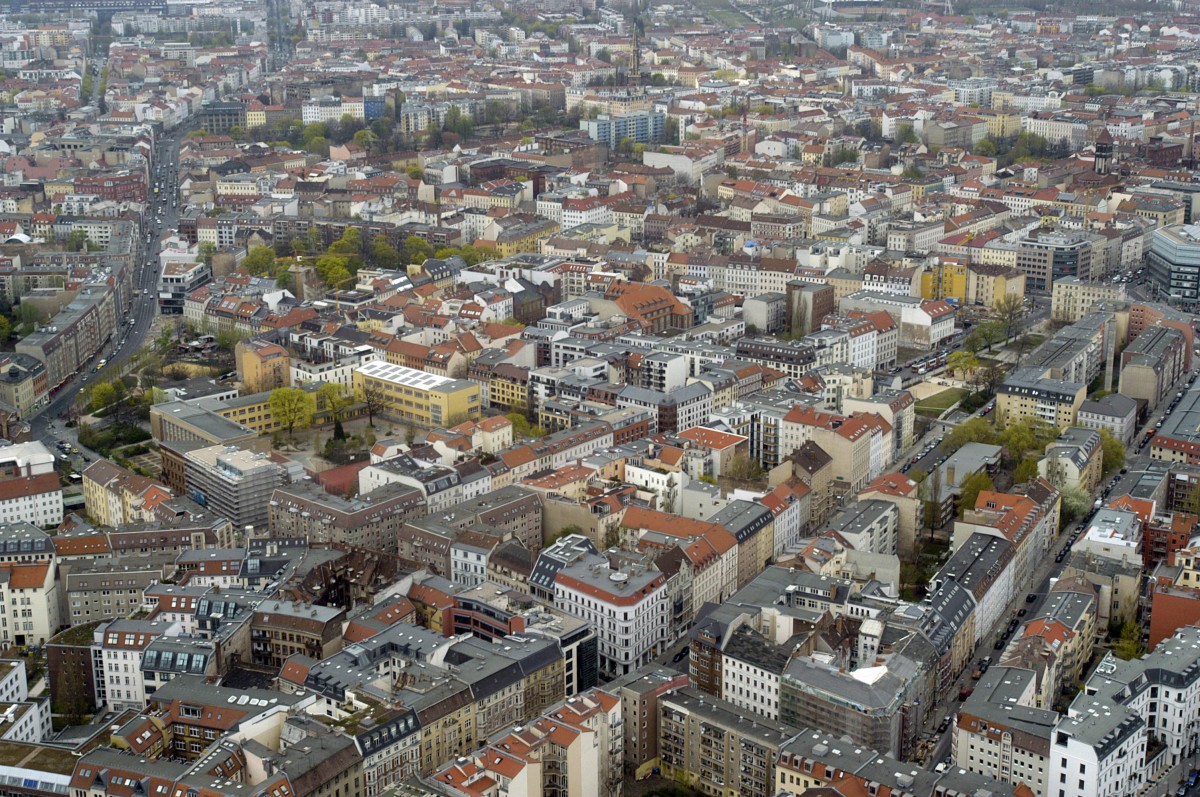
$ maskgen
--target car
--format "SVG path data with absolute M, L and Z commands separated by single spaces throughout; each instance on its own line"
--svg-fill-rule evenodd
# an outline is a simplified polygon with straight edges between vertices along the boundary
M 1031 593 L 1026 596 L 1026 604 L 1030 604 L 1034 603 L 1037 599 L 1037 595 L 1035 593 Z
M 910 470 L 911 466 L 912 465 L 906 464 L 900 468 L 900 472 L 902 473 L 906 473 Z
M 994 650 L 999 651 L 1003 649 L 1005 643 L 1003 639 L 998 639 L 993 646 Z
M 690 650 L 690 646 L 685 645 L 684 647 L 673 656 L 672 661 L 674 664 L 679 662 L 689 655 Z
M 1187 793 L 1187 786 L 1180 786 L 1176 792 L 1176 797 L 1186 797 Z
M 939 733 L 946 731 L 949 727 L 952 721 L 950 716 L 945 716 L 937 728 Z
M 1022 608 L 1018 610 L 1017 615 L 1019 617 L 1023 617 L 1027 615 L 1027 610 L 1028 609 Z

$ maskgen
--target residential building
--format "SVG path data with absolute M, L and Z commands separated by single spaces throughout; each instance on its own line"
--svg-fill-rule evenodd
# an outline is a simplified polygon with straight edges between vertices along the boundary
M 617 563 L 600 554 L 588 540 L 580 535 L 568 535 L 540 552 L 530 579 L 534 591 L 552 600 L 556 607 L 593 625 L 600 638 L 599 655 L 600 672 L 607 677 L 625 675 L 648 663 L 661 652 L 670 641 L 667 636 L 670 606 L 667 600 L 666 580 L 657 569 Z

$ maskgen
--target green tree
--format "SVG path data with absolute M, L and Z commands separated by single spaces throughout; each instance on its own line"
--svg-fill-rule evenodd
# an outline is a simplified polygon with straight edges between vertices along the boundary
M 1078 488 L 1063 489 L 1059 484 L 1054 485 L 1061 491 L 1062 495 L 1061 523 L 1065 526 L 1086 515 L 1092 506 L 1092 498 L 1085 490 Z
M 316 399 L 318 407 L 328 412 L 330 417 L 340 422 L 341 417 L 351 402 L 346 388 L 343 384 L 327 382 L 322 384 L 318 387 Z
M 973 418 L 956 426 L 946 434 L 942 444 L 942 450 L 948 454 L 958 450 L 964 445 L 971 442 L 994 444 L 996 437 L 995 431 L 989 421 L 984 418 Z
M 975 154 L 986 157 L 995 157 L 997 153 L 997 146 L 991 139 L 985 138 L 978 143 L 975 148 Z
M 68 234 L 65 245 L 68 252 L 85 252 L 90 249 L 91 241 L 85 230 L 74 230 Z
M 316 410 L 316 399 L 312 394 L 299 388 L 284 387 L 272 390 L 268 402 L 274 420 L 291 436 L 295 428 L 307 428 L 311 423 L 313 415 Z
M 1141 633 L 1139 625 L 1132 621 L 1127 621 L 1122 625 L 1119 636 L 1113 643 L 1113 654 L 1117 657 L 1124 660 L 1131 660 L 1140 658 L 1145 651 L 1141 639 Z
M 960 376 L 965 377 L 979 367 L 980 362 L 974 354 L 966 351 L 954 351 L 947 357 L 947 364 L 951 370 Z
M 378 137 L 372 132 L 366 129 L 357 131 L 354 135 L 352 140 L 356 145 L 365 150 L 370 151 L 378 141 Z
M 11 338 L 12 332 L 12 324 L 7 316 L 0 315 L 0 342 L 6 342 Z
M 402 266 L 400 253 L 393 247 L 385 235 L 378 234 L 373 238 L 371 251 L 373 264 L 381 269 L 396 269 Z
M 523 413 L 515 411 L 509 413 L 505 416 L 513 425 L 514 435 L 521 437 L 529 437 L 531 427 L 528 420 Z
M 197 254 L 197 260 L 207 267 L 211 268 L 213 256 L 217 250 L 216 246 L 212 242 L 206 241 L 198 243 Z
M 1124 445 L 1112 435 L 1108 429 L 1100 429 L 1102 461 L 1102 475 L 1106 478 L 1124 465 L 1126 453 Z
M 979 495 L 982 491 L 995 489 L 991 478 L 984 470 L 973 474 L 965 479 L 960 486 L 960 492 L 957 505 L 960 518 L 968 509 L 974 509 Z
M 411 165 L 406 168 L 406 173 L 409 178 L 416 180 L 423 180 L 424 173 L 422 168 L 417 165 Z
M 760 463 L 745 455 L 738 455 L 733 458 L 723 472 L 725 476 L 734 480 L 753 481 L 760 479 L 763 475 L 763 470 Z
M 268 247 L 254 246 L 242 262 L 241 266 L 246 272 L 258 276 L 272 274 L 276 259 L 274 250 Z
M 237 125 L 232 125 L 229 130 L 229 136 L 235 141 L 241 141 L 245 136 L 245 130 L 241 127 Z
M 117 393 L 113 383 L 102 382 L 94 385 L 91 389 L 89 394 L 90 404 L 90 409 L 92 413 L 97 413 L 111 406 L 117 399 Z
M 1013 479 L 1015 484 L 1022 484 L 1030 482 L 1036 479 L 1039 475 L 1038 466 L 1038 459 L 1031 457 L 1027 457 L 1018 464 L 1014 471 Z
M 409 264 L 418 264 L 422 263 L 427 259 L 433 256 L 433 249 L 427 241 L 416 236 L 409 236 L 405 239 L 401 253 L 404 263 Z

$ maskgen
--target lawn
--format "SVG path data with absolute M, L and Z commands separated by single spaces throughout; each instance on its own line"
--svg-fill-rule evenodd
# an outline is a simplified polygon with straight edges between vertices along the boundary
M 698 0 L 694 4 L 694 8 L 708 17 L 716 24 L 733 29 L 740 28 L 750 23 L 751 19 L 732 6 L 729 0 Z
M 959 388 L 949 388 L 916 403 L 915 408 L 917 413 L 937 418 L 952 406 L 960 401 L 967 395 L 967 391 Z

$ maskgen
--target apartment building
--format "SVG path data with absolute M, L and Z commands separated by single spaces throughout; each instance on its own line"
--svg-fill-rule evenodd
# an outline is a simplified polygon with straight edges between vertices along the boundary
M 746 715 L 741 707 L 690 688 L 673 689 L 659 699 L 659 758 L 663 776 L 692 784 L 702 792 L 712 794 L 735 794 L 747 797 L 772 797 L 776 792 L 776 761 L 783 746 L 801 733 L 800 729 L 777 722 L 759 722 Z
M 251 624 L 251 651 L 254 664 L 275 669 L 282 668 L 289 657 L 298 654 L 317 659 L 327 658 L 342 649 L 341 624 L 345 617 L 345 611 L 339 608 L 313 605 L 290 601 L 264 601 L 256 607 Z
M 599 665 L 601 673 L 610 678 L 626 674 L 650 662 L 671 641 L 668 637 L 670 607 L 667 597 L 666 579 L 656 568 L 633 564 L 614 564 L 581 535 L 568 535 L 542 551 L 539 555 L 530 578 L 530 587 L 551 599 L 556 607 L 593 625 L 599 634 Z
M 97 525 L 115 527 L 154 519 L 154 511 L 158 504 L 172 497 L 168 488 L 151 478 L 138 475 L 106 459 L 99 459 L 83 470 L 82 481 L 86 512 Z
M 287 350 L 277 343 L 255 338 L 239 340 L 235 347 L 235 358 L 238 377 L 246 392 L 253 393 L 267 392 L 291 384 L 290 359 Z
M 18 476 L 0 480 L 0 523 L 30 523 L 42 528 L 55 528 L 63 522 L 63 508 L 62 485 L 56 472 L 29 476 Z
M 1095 492 L 1100 483 L 1102 463 L 1100 434 L 1094 430 L 1073 426 L 1062 431 L 1056 440 L 1047 446 L 1044 457 L 1038 462 L 1039 474 L 1062 490 L 1079 489 L 1089 494 Z
M 190 496 L 198 497 L 197 501 L 221 516 L 228 518 L 239 530 L 247 527 L 266 528 L 270 512 L 269 501 L 275 489 L 285 482 L 285 470 L 264 454 L 234 447 L 217 445 L 192 450 L 184 453 L 186 486 Z
M 1039 797 L 1048 797 L 1056 792 L 1049 780 L 1051 742 L 1058 719 L 1057 712 L 1033 705 L 1036 675 L 1034 671 L 994 665 L 977 684 L 973 693 L 962 705 L 952 730 L 952 758 L 954 766 L 1014 785 L 1024 784 Z
M 1092 310 L 1093 306 L 1100 302 L 1123 300 L 1125 296 L 1125 285 L 1108 282 L 1094 282 L 1075 276 L 1069 276 L 1055 281 L 1052 286 L 1051 320 L 1069 323 L 1075 323 Z
M 398 483 L 387 484 L 355 498 L 345 498 L 331 494 L 308 480 L 276 487 L 269 500 L 268 529 L 272 535 L 305 538 L 310 544 L 335 543 L 365 548 L 395 554 L 399 531 L 408 520 L 425 515 L 425 494 L 410 485 Z
M 1078 410 L 1087 396 L 1087 383 L 1071 382 L 1042 376 L 1042 369 L 1025 367 L 1014 370 L 997 389 L 996 402 L 996 418 L 1005 423 L 1013 423 L 1025 418 L 1035 418 L 1061 428 L 1076 424 Z
M 75 562 L 63 569 L 63 620 L 73 626 L 99 621 L 109 621 L 131 616 L 141 608 L 145 589 L 160 582 L 174 572 L 173 556 L 153 557 L 106 557 Z

